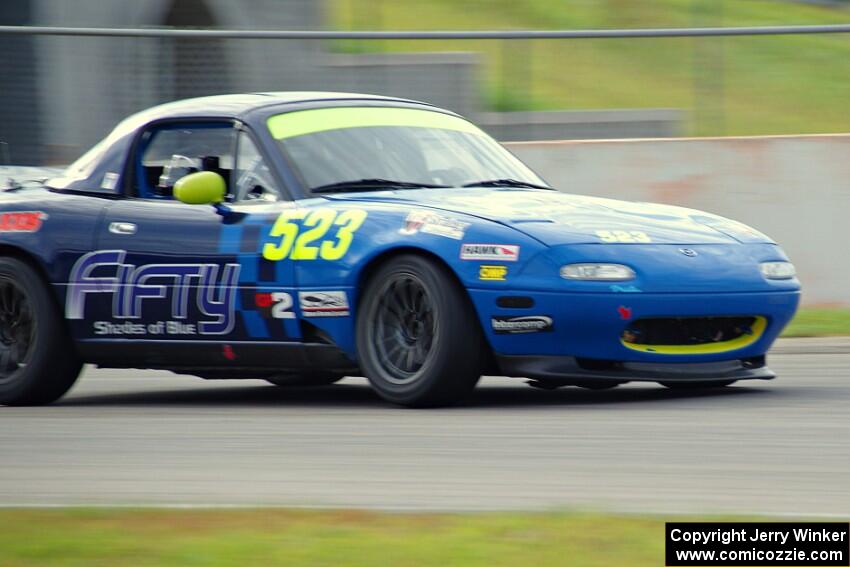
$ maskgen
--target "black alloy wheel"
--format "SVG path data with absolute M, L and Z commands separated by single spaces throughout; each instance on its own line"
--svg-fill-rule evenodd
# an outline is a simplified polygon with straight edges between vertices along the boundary
M 0 257 L 0 405 L 36 405 L 49 403 L 61 397 L 76 381 L 82 366 L 51 290 L 36 270 L 29 264 L 16 258 Z
M 449 269 L 434 260 L 414 254 L 405 254 L 390 259 L 372 275 L 363 290 L 357 315 L 357 351 L 361 368 L 375 390 L 384 398 L 394 403 L 418 407 L 442 405 L 456 402 L 472 390 L 480 377 L 486 346 L 476 313 L 467 294 Z

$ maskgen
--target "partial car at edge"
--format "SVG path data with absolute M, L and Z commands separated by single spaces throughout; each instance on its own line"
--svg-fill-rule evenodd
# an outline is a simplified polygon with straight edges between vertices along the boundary
M 120 368 L 159 368 L 211 378 L 260 378 L 281 386 L 329 384 L 346 375 L 365 375 L 379 395 L 394 403 L 419 407 L 453 403 L 471 390 L 483 373 L 530 378 L 532 386 L 605 388 L 631 381 L 656 381 L 670 387 L 715 387 L 746 379 L 773 379 L 764 355 L 796 311 L 801 289 L 792 264 L 774 241 L 746 225 L 708 213 L 671 206 L 602 199 L 558 192 L 472 123 L 448 111 L 419 102 L 367 95 L 332 93 L 254 93 L 178 101 L 150 109 L 122 121 L 108 137 L 44 187 L 12 185 L 0 195 L 0 404 L 49 404 L 72 386 L 83 363 Z

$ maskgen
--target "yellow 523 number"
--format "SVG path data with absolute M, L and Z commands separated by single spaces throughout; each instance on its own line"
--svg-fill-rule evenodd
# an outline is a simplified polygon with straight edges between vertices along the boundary
M 296 260 L 314 260 L 318 258 L 332 261 L 341 259 L 348 251 L 352 243 L 355 232 L 361 227 L 367 216 L 367 211 L 354 209 L 342 211 L 326 209 L 300 209 L 287 210 L 280 214 L 270 232 L 270 237 L 280 239 L 276 242 L 266 243 L 263 248 L 263 257 L 269 260 L 276 261 L 287 259 Z M 327 234 L 334 229 L 331 235 Z

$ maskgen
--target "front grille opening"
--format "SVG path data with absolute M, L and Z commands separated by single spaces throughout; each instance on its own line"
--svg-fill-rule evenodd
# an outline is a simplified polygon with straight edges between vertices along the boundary
M 647 346 L 660 345 L 670 345 L 693 346 L 727 342 L 748 337 L 755 337 L 761 332 L 758 323 L 764 319 L 754 316 L 742 317 L 699 317 L 677 318 L 658 318 L 638 319 L 628 325 L 621 335 L 622 343 Z

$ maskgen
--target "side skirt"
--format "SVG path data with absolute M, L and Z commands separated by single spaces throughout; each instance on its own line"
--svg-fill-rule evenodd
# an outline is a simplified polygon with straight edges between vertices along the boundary
M 247 370 L 278 372 L 294 372 L 306 370 L 318 370 L 352 374 L 359 367 L 336 346 L 324 344 L 285 342 L 238 342 L 143 340 L 105 340 L 91 339 L 77 342 L 78 353 L 85 362 L 106 368 L 138 368 L 147 369 L 231 371 L 237 372 Z

